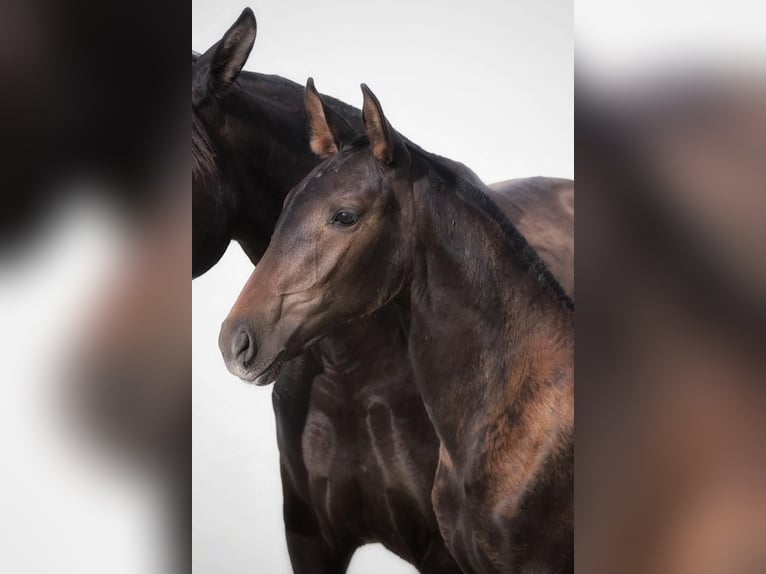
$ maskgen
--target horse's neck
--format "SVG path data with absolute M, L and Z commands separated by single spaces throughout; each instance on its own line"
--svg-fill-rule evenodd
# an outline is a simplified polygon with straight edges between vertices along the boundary
M 346 323 L 334 329 L 325 335 L 312 346 L 310 351 L 322 367 L 322 371 L 335 385 L 340 395 L 377 394 L 386 394 L 385 387 L 393 383 L 397 389 L 401 387 L 403 381 L 410 379 L 410 372 L 406 340 L 397 309 L 392 305 L 386 305 L 369 316 Z
M 299 88 L 285 79 L 284 83 L 252 73 L 243 74 L 221 103 L 225 111 L 226 123 L 219 137 L 218 155 L 228 159 L 225 175 L 231 183 L 229 189 L 236 216 L 232 229 L 233 238 L 237 240 L 251 259 L 256 262 L 265 250 L 264 237 L 268 237 L 279 216 L 285 196 L 320 160 L 311 153 L 308 143 L 304 108 Z
M 237 83 L 238 97 L 244 99 L 247 104 L 258 108 L 257 120 L 253 127 L 258 142 L 274 144 L 268 148 L 271 154 L 268 160 L 278 167 L 287 165 L 288 191 L 311 170 L 296 169 L 300 165 L 313 167 L 322 161 L 311 150 L 308 139 L 309 133 L 305 104 L 303 87 L 283 77 L 246 72 L 241 75 Z M 349 123 L 358 133 L 362 133 L 361 115 L 360 111 L 332 97 L 323 96 L 324 102 Z
M 240 146 L 232 151 L 242 158 L 244 167 L 257 172 L 259 176 L 265 175 L 283 198 L 309 171 L 321 161 L 310 151 L 305 109 L 302 92 L 298 86 L 288 80 L 248 73 L 238 81 L 236 92 L 232 92 L 232 102 L 230 107 L 238 123 L 243 124 L 240 131 L 243 141 L 233 143 Z M 249 151 L 249 156 L 242 154 Z
M 416 183 L 414 191 L 419 242 L 408 303 L 410 350 L 417 383 L 432 420 L 446 449 L 455 462 L 462 461 L 473 446 L 465 443 L 465 437 L 477 436 L 484 429 L 512 424 L 514 410 L 523 402 L 534 401 L 542 408 L 561 409 L 560 416 L 567 418 L 572 401 L 573 316 L 554 289 L 542 284 L 538 272 L 533 270 L 497 220 L 460 191 L 434 189 L 434 179 L 431 175 Z M 548 420 L 539 420 L 538 425 L 559 425 L 562 420 Z
M 233 121 L 240 126 L 236 131 L 240 136 L 229 142 L 229 155 L 238 159 L 239 180 L 250 178 L 257 185 L 245 186 L 239 200 L 239 212 L 245 214 L 243 223 L 247 225 L 249 221 L 248 213 L 258 214 L 264 210 L 264 202 L 273 204 L 280 208 L 275 212 L 278 218 L 284 198 L 321 160 L 310 149 L 303 87 L 285 78 L 248 72 L 244 72 L 240 76 L 227 104 Z M 335 99 L 325 97 L 326 103 L 331 106 L 357 129 L 361 130 L 360 112 Z M 243 191 L 247 188 L 268 189 L 268 197 L 259 197 Z

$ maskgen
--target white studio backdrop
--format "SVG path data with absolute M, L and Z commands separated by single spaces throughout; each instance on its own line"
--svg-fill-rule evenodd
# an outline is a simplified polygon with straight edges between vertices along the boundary
M 453 2 L 397 1 L 270 1 L 250 1 L 258 22 L 258 36 L 245 70 L 281 75 L 302 84 L 312 75 L 320 91 L 359 107 L 361 102 L 360 82 L 366 82 L 377 95 L 392 126 L 426 149 L 465 163 L 487 182 L 537 175 L 573 178 L 573 9 L 571 0 L 532 0 Z M 234 244 L 214 268 L 193 283 L 193 562 L 195 574 L 290 573 L 281 512 L 282 498 L 270 388 L 253 388 L 227 373 L 217 346 L 219 327 L 253 268 L 238 246 Z M 192 49 L 201 53 L 219 39 L 247 4 L 242 0 L 192 0 Z M 413 568 L 375 544 L 357 552 L 348 571 L 352 574 L 391 574 L 416 572 Z

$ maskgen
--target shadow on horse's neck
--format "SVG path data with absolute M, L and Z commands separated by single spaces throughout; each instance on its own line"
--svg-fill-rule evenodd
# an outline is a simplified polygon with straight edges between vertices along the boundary
M 233 231 L 233 238 L 238 240 L 253 262 L 259 259 L 265 248 L 264 240 L 270 236 L 281 211 L 283 200 L 292 188 L 321 161 L 310 149 L 303 87 L 282 77 L 243 71 L 228 95 L 220 102 L 232 127 L 227 126 L 227 156 L 236 158 L 232 176 L 239 183 L 236 201 L 237 219 Z M 361 130 L 361 112 L 332 98 L 326 98 L 327 103 L 357 128 Z
M 305 114 L 298 96 L 287 80 L 281 82 L 250 72 L 242 72 L 229 92 L 217 102 L 221 123 L 214 131 L 217 162 L 227 199 L 235 216 L 231 226 L 231 238 L 238 241 L 253 263 L 257 263 L 265 250 L 281 210 L 284 198 L 300 176 L 311 170 L 318 160 L 310 154 L 305 125 Z
M 410 349 L 418 385 L 440 438 L 453 456 L 463 448 L 460 440 L 477 422 L 477 413 L 500 419 L 524 387 L 532 381 L 535 386 L 551 384 L 550 377 L 558 381 L 572 368 L 573 348 L 573 304 L 524 239 L 478 188 L 457 175 L 451 167 L 417 150 L 413 153 L 414 173 L 421 174 L 413 183 L 417 244 L 410 286 L 400 301 L 407 323 Z
M 346 323 L 328 332 L 309 348 L 321 365 L 326 376 L 324 387 L 332 389 L 336 395 L 344 400 L 348 397 L 383 396 L 388 394 L 386 389 L 390 383 L 394 384 L 398 395 L 407 396 L 401 389 L 402 382 L 409 377 L 409 366 L 406 337 L 401 325 L 398 311 L 393 304 L 387 304 L 369 316 Z M 415 388 L 407 390 L 416 394 Z

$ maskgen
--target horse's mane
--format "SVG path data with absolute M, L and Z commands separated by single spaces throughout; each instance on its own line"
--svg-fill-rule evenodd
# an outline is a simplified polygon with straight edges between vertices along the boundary
M 232 87 L 232 92 L 237 91 L 246 99 L 250 94 L 256 97 L 264 97 L 279 103 L 282 99 L 297 103 L 298 108 L 303 110 L 304 86 L 278 75 L 270 75 L 247 71 L 242 71 Z M 193 177 L 206 183 L 214 181 L 219 175 L 215 152 L 209 136 L 200 118 L 193 111 L 192 116 L 192 135 Z M 323 95 L 323 101 L 344 118 L 356 129 L 361 130 L 361 111 L 341 101 L 329 96 Z M 199 58 L 199 54 L 192 52 L 192 64 Z M 305 133 L 308 137 L 308 125 Z
M 273 98 L 278 100 L 281 92 L 298 102 L 301 110 L 303 109 L 305 86 L 281 76 L 247 71 L 242 71 L 239 76 L 236 83 L 253 83 L 255 87 L 262 87 L 264 92 L 269 94 Z M 354 128 L 361 130 L 361 110 L 328 95 L 322 94 L 323 103 L 330 107 L 341 116 L 352 124 Z
M 219 171 L 216 162 L 216 156 L 213 150 L 212 144 L 201 121 L 198 117 L 194 110 L 192 110 L 192 173 L 193 181 L 199 181 L 212 188 L 211 184 L 219 177 Z
M 192 179 L 208 185 L 217 179 L 219 172 L 216 163 L 212 143 L 201 121 L 196 112 L 192 108 Z M 196 63 L 200 56 L 200 54 L 192 50 L 192 66 Z
M 454 161 L 432 153 L 405 139 L 405 143 L 412 154 L 419 156 L 431 166 L 432 172 L 444 187 L 453 186 L 461 197 L 482 211 L 485 215 L 498 224 L 514 251 L 528 267 L 530 272 L 534 274 L 540 284 L 551 292 L 557 300 L 570 310 L 574 310 L 574 303 L 528 241 L 482 189 L 484 186 L 476 176 L 472 182 L 460 173 L 464 171 L 469 175 L 473 173 L 468 168 Z

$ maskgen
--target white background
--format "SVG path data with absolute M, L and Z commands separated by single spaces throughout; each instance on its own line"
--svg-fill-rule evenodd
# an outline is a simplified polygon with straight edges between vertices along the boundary
M 275 1 L 251 3 L 258 21 L 258 35 L 246 69 L 281 75 L 302 84 L 311 74 L 319 90 L 359 107 L 361 101 L 360 82 L 366 82 L 378 96 L 392 125 L 426 149 L 466 163 L 488 182 L 533 175 L 573 177 L 573 93 L 572 4 L 570 0 L 442 2 Z M 193 416 L 193 554 L 195 574 L 285 573 L 290 571 L 282 527 L 280 482 L 270 388 L 252 388 L 226 372 L 217 347 L 218 328 L 252 269 L 238 246 L 233 244 L 221 262 L 204 276 L 193 282 L 194 375 Z M 242 0 L 193 0 L 192 48 L 200 53 L 218 40 L 244 7 Z M 415 570 L 377 545 L 358 550 L 349 571 L 358 574 L 393 574 Z

